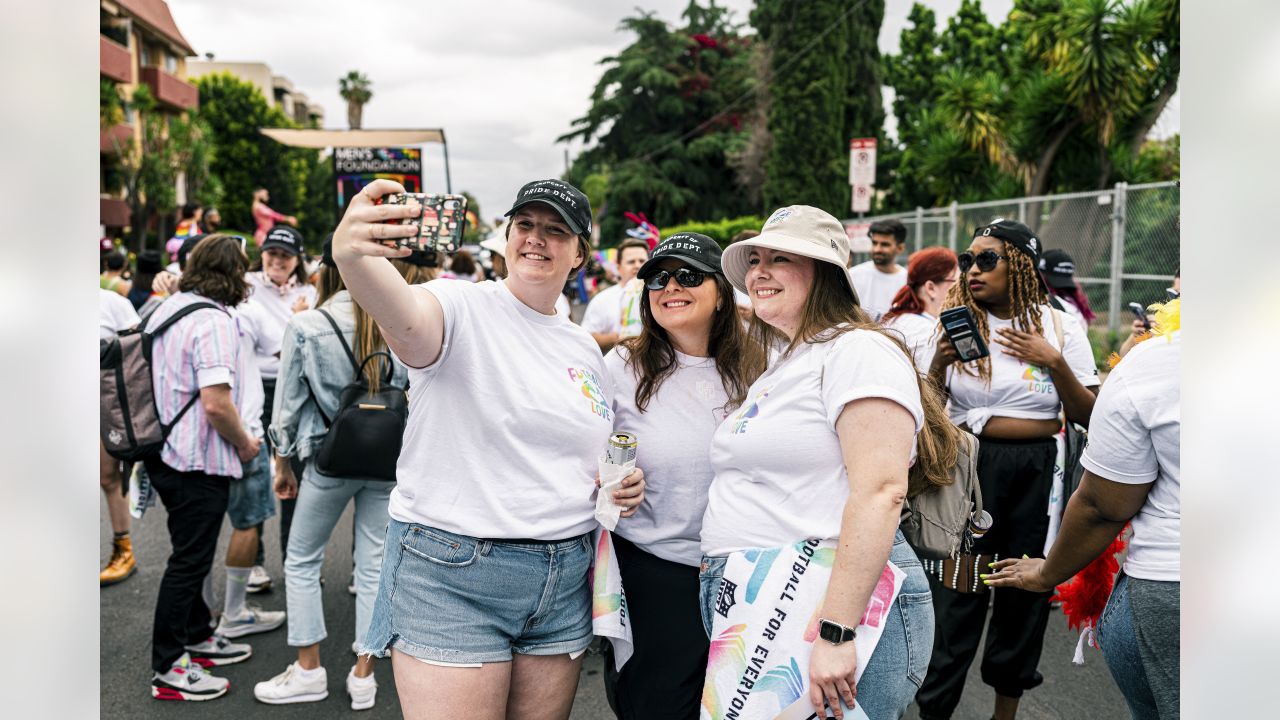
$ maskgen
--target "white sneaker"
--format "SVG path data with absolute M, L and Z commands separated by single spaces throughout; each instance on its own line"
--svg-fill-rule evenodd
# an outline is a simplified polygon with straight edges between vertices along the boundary
M 252 594 L 270 591 L 272 586 L 272 579 L 262 565 L 256 565 L 252 567 L 246 587 L 246 592 Z
M 252 649 L 250 645 L 242 643 L 232 643 L 216 632 L 201 644 L 184 646 L 191 658 L 191 662 L 207 669 L 215 666 L 233 664 L 249 659 L 252 655 Z
M 351 701 L 351 710 L 363 710 L 372 708 L 375 704 L 377 685 L 374 673 L 362 679 L 354 675 L 354 665 L 346 678 L 346 688 Z
M 266 632 L 273 630 L 284 624 L 286 617 L 286 611 L 268 611 L 254 606 L 246 605 L 246 612 L 239 617 L 233 618 L 224 614 L 219 623 L 216 633 L 228 638 L 236 638 L 251 634 Z
M 193 701 L 209 700 L 222 696 L 228 691 L 230 683 L 227 679 L 206 674 L 200 666 L 191 662 L 189 655 L 185 653 L 164 674 L 155 673 L 151 682 L 151 693 L 154 698 L 162 700 Z
M 284 704 L 319 701 L 327 698 L 327 674 L 323 666 L 311 671 L 304 670 L 295 662 L 289 665 L 284 672 L 267 681 L 257 683 L 254 688 L 254 694 L 257 700 L 270 704 Z

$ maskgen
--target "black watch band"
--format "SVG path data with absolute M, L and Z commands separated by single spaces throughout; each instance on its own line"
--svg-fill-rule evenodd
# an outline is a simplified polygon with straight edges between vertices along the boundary
M 819 629 L 819 637 L 834 645 L 838 645 L 853 640 L 856 636 L 855 629 L 835 622 L 820 618 Z

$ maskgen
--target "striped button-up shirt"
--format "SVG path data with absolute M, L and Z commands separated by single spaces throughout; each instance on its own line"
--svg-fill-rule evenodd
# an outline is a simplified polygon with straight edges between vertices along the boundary
M 161 461 L 177 471 L 199 471 L 207 474 L 238 478 L 242 477 L 242 465 L 235 447 L 220 436 L 208 419 L 199 398 L 200 388 L 229 383 L 236 408 L 241 406 L 246 369 L 235 318 L 220 310 L 207 309 L 197 311 L 183 318 L 156 339 L 153 344 L 152 367 L 155 398 L 161 421 L 168 424 L 193 397 L 197 398 L 168 436 L 161 454 Z M 154 327 L 187 305 L 198 302 L 215 302 L 194 293 L 182 292 L 171 297 L 157 308 L 147 326 Z

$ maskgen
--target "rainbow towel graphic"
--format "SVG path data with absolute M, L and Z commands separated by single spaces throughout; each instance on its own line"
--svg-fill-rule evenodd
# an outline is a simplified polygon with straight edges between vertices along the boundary
M 608 638 L 613 646 L 616 668 L 619 672 L 634 652 L 633 636 L 627 615 L 625 595 L 610 532 L 598 527 L 594 534 L 595 557 L 591 571 L 590 583 L 592 588 L 592 619 L 593 633 L 598 636 Z
M 818 617 L 834 563 L 836 541 L 807 540 L 792 545 L 739 552 L 729 556 L 714 608 L 711 645 L 700 713 L 701 720 L 774 720 L 784 711 L 805 719 L 813 713 L 802 709 L 808 694 L 808 661 L 817 632 Z M 856 633 L 858 664 L 855 676 L 860 678 L 883 632 L 886 618 L 901 589 L 905 573 L 887 562 Z

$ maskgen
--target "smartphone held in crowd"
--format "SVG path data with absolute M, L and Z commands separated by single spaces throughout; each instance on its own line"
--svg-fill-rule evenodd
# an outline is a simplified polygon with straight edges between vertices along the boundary
M 608 706 L 618 719 L 901 718 L 913 703 L 924 720 L 955 717 L 981 643 L 980 678 L 994 696 L 991 717 L 1008 720 L 1045 679 L 1039 668 L 1054 601 L 1096 643 L 1134 718 L 1178 718 L 1180 300 L 1176 291 L 1132 305 L 1132 334 L 1100 374 L 1088 329 L 1095 318 L 1069 256 L 1018 221 L 994 217 L 956 245 L 906 252 L 909 229 L 896 219 L 869 225 L 870 258 L 859 265 L 841 220 L 812 205 L 787 205 L 725 246 L 698 232 L 607 239 L 617 283 L 570 303 L 599 256 L 592 240 L 596 215 L 582 190 L 557 178 L 524 183 L 496 231 L 473 252 L 462 247 L 467 198 L 408 192 L 395 180 L 375 179 L 355 194 L 329 238 L 304 238 L 295 218 L 273 210 L 265 187 L 253 192 L 251 238 L 219 231 L 216 210 L 188 207 L 170 243 L 131 258 L 104 239 L 100 280 L 101 401 L 100 480 L 114 537 L 101 585 L 128 582 L 138 567 L 130 524 L 158 500 L 166 508 L 171 548 L 154 602 L 149 693 L 158 700 L 201 701 L 245 691 L 265 705 L 334 702 L 320 647 L 332 638 L 349 654 L 343 687 L 352 711 L 373 708 L 389 673 L 405 718 L 569 718 L 587 651 L 599 647 Z M 320 576 L 326 548 L 351 542 L 354 634 L 330 638 Z M 252 659 L 254 643 L 293 647 L 287 667 L 260 668 L 253 686 L 232 688 L 218 668 Z M 266 572 L 263 526 L 278 521 L 283 578 Z M 264 610 L 246 597 L 283 588 L 285 610 Z M 211 579 L 215 561 L 226 568 L 221 603 Z M 350 506 L 353 537 L 333 533 Z M 233 530 L 221 558 L 218 539 L 225 518 Z M 1112 578 L 1116 548 L 1128 544 L 1122 570 Z

